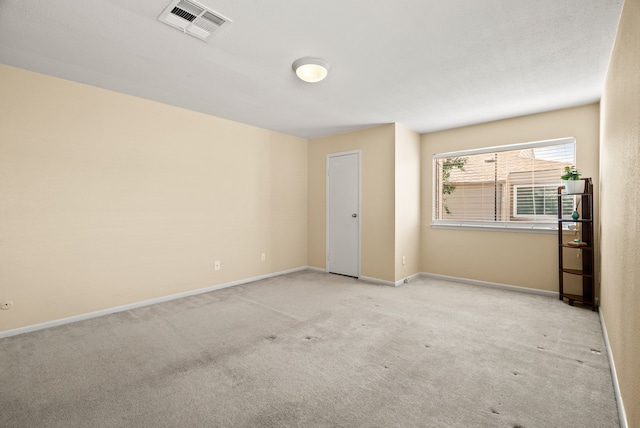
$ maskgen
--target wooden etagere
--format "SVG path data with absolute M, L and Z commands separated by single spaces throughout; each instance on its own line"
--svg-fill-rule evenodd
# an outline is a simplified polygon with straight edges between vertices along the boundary
M 569 306 L 578 302 L 591 307 L 593 311 L 597 310 L 595 291 L 595 274 L 594 251 L 595 246 L 594 235 L 593 184 L 591 178 L 586 178 L 584 193 L 563 193 L 564 186 L 558 187 L 558 252 L 559 274 L 559 299 L 568 301 Z M 582 294 L 572 294 L 564 292 L 565 275 L 578 276 L 582 279 Z M 571 218 L 571 213 L 563 213 L 563 201 L 567 198 L 574 198 L 578 199 L 580 207 L 578 219 Z M 564 257 L 565 251 L 572 252 L 580 251 L 580 268 L 566 268 Z M 575 225 L 576 235 L 580 242 L 576 243 L 572 239 L 568 241 L 563 237 L 564 225 Z

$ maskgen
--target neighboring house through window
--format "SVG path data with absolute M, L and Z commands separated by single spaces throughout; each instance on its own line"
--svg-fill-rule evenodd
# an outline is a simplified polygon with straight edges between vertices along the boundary
M 529 186 L 515 185 L 514 190 L 513 217 L 520 218 L 536 216 L 546 216 L 556 221 L 558 208 L 557 203 L 557 186 L 545 186 L 541 185 L 533 186 Z M 569 198 L 563 198 L 563 213 L 573 212 L 573 201 Z
M 554 230 L 557 226 L 557 189 L 561 184 L 560 178 L 566 165 L 575 165 L 575 139 L 571 137 L 559 139 L 444 153 L 434 154 L 433 227 L 494 228 L 537 230 Z M 563 212 L 572 212 L 574 202 L 571 198 L 565 198 Z

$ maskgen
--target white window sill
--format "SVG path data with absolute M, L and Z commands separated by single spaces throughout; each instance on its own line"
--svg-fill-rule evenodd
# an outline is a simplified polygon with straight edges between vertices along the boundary
M 542 234 L 557 234 L 557 224 L 537 225 L 527 224 L 503 223 L 493 224 L 488 222 L 484 223 L 479 222 L 478 224 L 449 222 L 447 223 L 432 223 L 431 226 L 434 229 L 445 229 L 468 230 L 488 231 L 499 232 L 537 233 Z M 574 234 L 575 230 L 564 229 L 562 234 Z

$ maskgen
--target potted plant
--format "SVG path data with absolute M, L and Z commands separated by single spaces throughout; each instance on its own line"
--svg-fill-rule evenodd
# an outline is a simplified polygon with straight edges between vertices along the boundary
M 576 168 L 575 166 L 564 166 L 564 173 L 561 177 L 561 179 L 566 191 L 566 193 L 570 194 L 583 193 L 585 188 L 585 180 L 580 178 L 581 174 Z

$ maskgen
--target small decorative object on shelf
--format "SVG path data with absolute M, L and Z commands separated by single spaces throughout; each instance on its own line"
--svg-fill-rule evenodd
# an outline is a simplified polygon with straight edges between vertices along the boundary
M 584 186 L 577 192 L 571 192 L 564 186 L 558 187 L 558 250 L 559 272 L 559 299 L 568 301 L 569 305 L 573 305 L 576 301 L 592 307 L 593 312 L 597 310 L 595 290 L 594 235 L 593 214 L 593 186 L 591 178 L 586 178 Z M 582 287 L 581 294 L 574 294 L 565 292 L 565 276 L 573 276 L 581 279 Z M 575 209 L 570 217 L 563 215 L 563 201 L 567 198 L 578 198 Z M 569 262 L 575 263 L 575 257 L 569 257 L 565 260 L 565 251 L 579 252 L 579 267 L 575 269 Z M 579 238 L 566 241 L 563 234 L 566 230 L 565 225 L 575 234 L 579 234 Z M 566 167 L 567 174 L 573 171 L 578 174 L 574 167 Z
M 579 197 L 578 200 L 574 210 L 571 215 L 572 219 L 574 220 L 578 220 L 580 216 L 580 214 L 578 210 L 580 205 L 581 200 Z M 582 181 L 584 181 L 583 179 Z M 570 191 L 569 193 L 571 193 Z M 584 190 L 584 187 L 583 188 Z
M 585 190 L 585 179 L 580 179 L 581 175 L 575 166 L 565 166 L 564 173 L 561 177 L 562 182 L 567 194 L 574 194 L 583 193 Z

